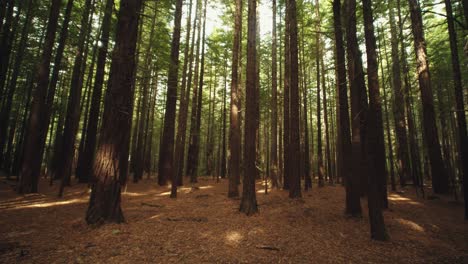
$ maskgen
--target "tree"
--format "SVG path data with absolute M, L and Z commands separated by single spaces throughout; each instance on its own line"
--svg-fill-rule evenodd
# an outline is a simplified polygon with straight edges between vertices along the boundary
M 408 0 L 410 11 L 412 29 L 417 66 L 418 80 L 420 89 L 423 112 L 423 120 L 424 140 L 428 153 L 432 178 L 432 185 L 435 193 L 446 193 L 449 191 L 448 178 L 442 158 L 441 150 L 435 118 L 434 100 L 432 91 L 429 64 L 427 57 L 426 43 L 424 34 L 421 10 L 417 0 Z
M 194 46 L 197 18 L 195 16 L 194 27 L 192 38 L 190 38 L 192 19 L 192 9 L 193 1 L 190 0 L 186 29 L 186 37 L 184 55 L 184 63 L 182 73 L 181 96 L 179 110 L 175 152 L 175 161 L 174 161 L 177 179 L 177 185 L 182 185 L 183 178 L 182 175 L 184 170 L 185 150 L 186 133 L 188 109 L 190 98 L 190 93 L 193 71 L 192 72 Z
M 389 18 L 391 37 L 391 46 L 392 68 L 392 77 L 393 99 L 393 112 L 397 142 L 397 158 L 398 156 L 397 168 L 401 186 L 404 187 L 406 183 L 406 179 L 409 177 L 410 171 L 410 164 L 408 152 L 408 141 L 406 132 L 405 111 L 404 102 L 405 104 L 404 95 L 404 91 L 402 87 L 401 70 L 401 66 L 399 54 L 397 31 L 394 15 L 394 10 L 392 5 L 389 5 Z
M 465 206 L 465 219 L 468 219 L 468 147 L 468 139 L 466 121 L 466 117 L 464 109 L 464 101 L 462 79 L 458 51 L 457 34 L 455 28 L 451 1 L 447 0 L 444 0 L 447 14 L 447 22 L 449 31 L 449 35 L 451 54 L 454 84 L 456 104 L 457 109 L 456 114 L 458 128 L 459 146 L 460 159 L 462 164 L 462 167 L 460 173 L 463 181 Z M 468 23 L 468 16 L 467 21 Z
M 176 3 L 174 26 L 171 48 L 171 62 L 169 70 L 168 79 L 167 91 L 166 110 L 164 120 L 164 127 L 162 139 L 162 144 L 160 148 L 158 182 L 161 186 L 165 184 L 166 179 L 171 179 L 172 183 L 171 197 L 174 198 L 177 196 L 177 186 L 175 174 L 173 170 L 174 141 L 175 133 L 176 102 L 177 100 L 178 73 L 179 69 L 179 53 L 181 28 L 182 6 L 183 0 L 178 0 Z
M 321 106 L 321 89 L 320 68 L 321 70 L 320 63 L 321 52 L 320 41 L 321 43 L 320 34 L 320 22 L 319 1 L 317 0 L 316 3 L 316 15 L 318 16 L 319 22 L 317 23 L 316 42 L 316 70 L 317 92 L 317 108 L 316 106 L 317 112 L 317 159 L 318 169 L 319 187 L 324 187 L 324 169 L 323 162 L 322 139 Z M 322 84 L 325 86 L 325 83 Z
M 357 36 L 356 0 L 347 0 L 346 6 L 347 10 L 348 23 L 346 28 L 347 48 L 348 74 L 350 85 L 351 106 L 352 144 L 352 163 L 353 177 L 356 177 L 355 182 L 352 186 L 356 187 L 360 196 L 365 194 L 367 182 L 366 159 L 365 143 L 366 137 L 366 121 L 368 109 L 368 101 L 362 61 L 362 54 L 359 48 Z
M 228 197 L 236 197 L 239 195 L 238 184 L 240 177 L 241 147 L 241 129 L 239 119 L 240 104 L 239 87 L 239 79 L 240 49 L 242 33 L 242 0 L 236 0 L 235 17 L 234 36 L 233 40 L 232 61 L 231 86 L 230 126 L 229 147 L 230 152 L 229 159 L 229 184 Z
M 290 72 L 291 70 L 290 81 L 290 151 L 291 157 L 290 164 L 290 173 L 289 177 L 290 183 L 289 198 L 301 198 L 300 157 L 300 131 L 299 126 L 300 122 L 299 115 L 299 87 L 298 82 L 299 78 L 298 63 L 298 39 L 296 1 L 294 0 L 289 0 L 288 8 L 287 12 L 289 13 L 290 41 Z
M 106 61 L 108 50 L 111 25 L 112 11 L 114 0 L 106 0 L 104 15 L 102 23 L 102 32 L 100 38 L 101 45 L 98 48 L 96 71 L 92 94 L 91 103 L 89 113 L 88 123 L 86 131 L 84 151 L 81 155 L 83 155 L 82 162 L 77 165 L 77 173 L 80 182 L 89 182 L 89 177 L 92 173 L 93 165 L 95 157 L 95 153 L 98 127 L 98 122 L 100 114 L 102 92 L 103 88 Z M 81 166 L 81 172 L 78 174 L 78 170 Z
M 27 129 L 22 161 L 21 171 L 19 177 L 19 182 L 17 189 L 17 193 L 33 193 L 37 192 L 37 188 L 42 158 L 41 145 L 43 145 L 41 136 L 46 128 L 43 127 L 47 109 L 46 102 L 47 89 L 49 83 L 50 63 L 54 44 L 61 4 L 61 0 L 52 0 L 47 27 L 41 58 L 37 66 L 35 78 L 36 85 L 33 96 Z
M 107 222 L 123 222 L 124 218 L 121 206 L 121 187 L 124 183 L 127 171 L 122 169 L 122 165 L 127 158 L 130 136 L 134 91 L 133 82 L 135 67 L 135 56 L 139 18 L 138 14 L 142 4 L 142 0 L 121 0 L 118 18 L 116 36 L 116 42 L 113 53 L 109 80 L 105 100 L 101 131 L 94 164 L 90 199 L 86 215 L 87 224 L 101 224 Z
M 347 55 L 349 84 L 351 100 L 351 147 L 350 151 L 351 159 L 349 170 L 351 172 L 345 175 L 345 181 L 347 191 L 346 206 L 346 213 L 353 216 L 361 216 L 361 209 L 359 197 L 361 193 L 360 175 L 365 174 L 362 167 L 363 163 L 363 151 L 362 147 L 363 143 L 362 139 L 364 132 L 363 130 L 366 111 L 363 107 L 362 102 L 363 102 L 362 93 L 364 82 L 364 78 L 362 68 L 361 54 L 357 45 L 356 28 L 356 0 L 346 0 L 346 14 L 349 19 L 346 28 L 346 45 Z M 347 159 L 346 152 L 347 148 L 346 127 L 348 123 L 346 123 L 347 119 L 341 110 L 340 117 L 342 148 L 343 160 Z M 341 93 L 345 93 L 340 88 L 340 107 L 344 107 L 344 105 L 347 100 Z M 343 169 L 346 169 L 347 161 L 343 161 L 344 164 Z
M 368 164 L 368 199 L 369 215 L 371 230 L 371 238 L 377 240 L 387 240 L 388 236 L 386 231 L 382 212 L 383 202 L 382 195 L 387 191 L 384 183 L 386 179 L 385 160 L 385 149 L 381 101 L 379 84 L 377 54 L 377 47 L 373 24 L 374 20 L 373 15 L 372 4 L 370 0 L 362 0 L 367 58 L 368 72 L 369 99 L 369 111 L 367 117 L 367 121 L 368 135 L 366 145 Z
M 86 59 L 84 56 L 84 52 L 86 36 L 88 33 L 88 23 L 91 6 L 91 0 L 86 0 L 81 20 L 81 25 L 78 38 L 78 43 L 76 49 L 76 54 L 73 66 L 69 98 L 67 105 L 67 113 L 65 123 L 62 146 L 61 156 L 57 172 L 62 178 L 60 187 L 59 196 L 63 196 L 64 187 L 69 185 L 70 180 L 75 149 L 76 134 L 78 130 L 80 118 L 80 105 L 84 74 L 84 69 L 86 65 Z
M 7 131 L 10 124 L 11 111 L 13 102 L 13 98 L 17 87 L 17 83 L 20 72 L 20 68 L 22 64 L 26 47 L 27 47 L 27 42 L 33 16 L 32 14 L 33 10 L 36 5 L 36 1 L 30 0 L 27 3 L 27 9 L 26 16 L 23 27 L 21 31 L 21 35 L 18 50 L 15 57 L 15 60 L 7 90 L 6 100 L 1 109 L 0 114 L 0 166 L 2 166 L 8 157 L 3 155 L 4 151 L 7 141 Z M 15 126 L 12 123 L 11 126 Z
M 257 42 L 256 38 L 257 22 L 256 14 L 257 12 L 257 0 L 248 0 L 248 18 L 247 51 L 247 63 L 246 86 L 246 109 L 244 135 L 245 139 L 244 162 L 245 171 L 242 196 L 239 210 L 247 215 L 252 215 L 258 212 L 255 187 L 256 164 L 256 139 L 256 106 L 258 103 L 258 99 L 256 96 L 256 90 L 257 78 L 258 78 L 256 69 L 257 65 Z
M 277 4 L 276 0 L 273 0 L 272 13 L 273 13 L 272 46 L 272 90 L 271 107 L 272 111 L 271 122 L 271 166 L 271 173 L 270 175 L 273 187 L 276 188 L 278 187 L 278 150 L 277 146 L 278 138 L 278 93 L 277 58 L 277 39 L 276 20 Z

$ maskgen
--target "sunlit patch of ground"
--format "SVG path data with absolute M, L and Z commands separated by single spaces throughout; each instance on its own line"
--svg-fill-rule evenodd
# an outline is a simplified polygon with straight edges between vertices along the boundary
M 202 177 L 197 185 L 188 184 L 179 188 L 177 200 L 169 198 L 170 186 L 159 187 L 154 179 L 144 180 L 137 184 L 131 183 L 122 191 L 122 204 L 126 224 L 109 224 L 98 228 L 87 226 L 84 220 L 90 189 L 85 185 L 74 185 L 66 190 L 65 198 L 57 198 L 59 184 L 50 187 L 47 180 L 41 180 L 40 193 L 26 196 L 18 196 L 11 189 L 12 182 L 0 181 L 0 263 L 212 263 L 468 263 L 468 226 L 463 219 L 463 205 L 451 203 L 448 196 L 435 200 L 425 200 L 415 194 L 413 189 L 409 188 L 402 193 L 389 193 L 390 209 L 384 212 L 387 228 L 392 240 L 384 243 L 370 241 L 366 201 L 362 199 L 363 219 L 354 219 L 343 216 L 344 190 L 341 186 L 314 187 L 310 192 L 303 192 L 302 200 L 290 200 L 286 191 L 269 189 L 266 196 L 263 182 L 257 183 L 257 195 L 259 214 L 248 217 L 238 211 L 240 199 L 227 199 L 227 180 L 221 179 L 219 183 L 209 177 Z

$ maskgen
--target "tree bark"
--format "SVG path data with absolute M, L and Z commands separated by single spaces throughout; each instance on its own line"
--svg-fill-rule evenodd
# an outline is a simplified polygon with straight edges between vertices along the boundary
M 252 215 L 258 212 L 255 187 L 256 164 L 256 144 L 256 106 L 258 102 L 256 89 L 257 79 L 258 78 L 256 69 L 257 65 L 257 42 L 256 38 L 257 22 L 256 14 L 257 4 L 257 0 L 248 0 L 248 14 L 247 57 L 246 93 L 246 108 L 244 134 L 245 138 L 244 161 L 245 172 L 242 197 L 240 207 L 240 211 L 248 215 Z
M 99 143 L 96 154 L 96 158 L 93 168 L 93 181 L 89 204 L 86 216 L 87 224 L 101 224 L 107 222 L 123 222 L 124 218 L 121 207 L 121 187 L 124 183 L 123 181 L 126 177 L 127 171 L 122 171 L 122 166 L 128 159 L 128 146 L 130 142 L 131 118 L 132 118 L 134 89 L 133 82 L 135 67 L 135 56 L 139 17 L 138 13 L 142 4 L 142 0 L 121 0 L 117 25 L 116 42 L 113 54 L 111 69 L 104 106 L 104 111 Z
M 364 143 L 363 139 L 365 134 L 365 121 L 367 109 L 364 106 L 367 99 L 362 98 L 365 93 L 365 88 L 364 75 L 362 67 L 361 53 L 358 46 L 356 34 L 356 0 L 346 0 L 346 15 L 348 18 L 348 23 L 346 26 L 346 45 L 348 65 L 348 74 L 350 85 L 351 107 L 351 144 L 348 149 L 348 136 L 345 130 L 349 123 L 343 107 L 347 105 L 347 97 L 345 97 L 346 90 L 342 88 L 339 89 L 340 118 L 341 132 L 340 137 L 342 148 L 341 158 L 343 165 L 343 169 L 342 173 L 347 173 L 344 177 L 346 188 L 346 214 L 353 216 L 360 216 L 362 212 L 359 197 L 362 193 L 362 179 L 365 178 L 367 183 L 367 176 L 364 167 L 364 151 L 362 147 Z M 339 21 L 335 17 L 335 26 Z M 337 82 L 341 85 L 345 85 L 346 83 L 342 84 L 340 80 Z M 343 62 L 342 68 L 346 64 Z
M 466 117 L 464 107 L 464 100 L 463 89 L 460 66 L 458 51 L 457 36 L 453 19 L 452 4 L 450 0 L 445 0 L 446 11 L 447 15 L 447 20 L 449 32 L 450 43 L 453 74 L 456 104 L 456 115 L 458 128 L 459 146 L 459 150 L 462 167 L 460 173 L 460 177 L 463 181 L 464 196 L 465 204 L 465 219 L 468 219 L 468 139 L 466 121 Z M 468 8 L 466 3 L 463 3 L 465 9 Z M 466 20 L 468 26 L 468 14 L 464 14 L 467 16 Z
M 106 0 L 105 12 L 102 23 L 102 32 L 100 38 L 101 45 L 98 48 L 98 53 L 95 78 L 93 87 L 91 103 L 89 114 L 88 124 L 86 132 L 86 138 L 83 156 L 83 160 L 82 177 L 79 178 L 80 182 L 88 182 L 91 174 L 95 157 L 98 123 L 100 114 L 102 93 L 105 74 L 105 68 L 109 42 L 111 23 L 112 11 L 114 0 Z
M 232 61 L 231 86 L 230 126 L 229 147 L 230 151 L 229 162 L 229 184 L 228 197 L 235 197 L 239 196 L 238 184 L 240 177 L 241 169 L 240 171 L 241 153 L 241 129 L 239 119 L 240 104 L 239 87 L 239 78 L 240 50 L 242 31 L 242 0 L 236 0 L 235 19 L 234 38 L 233 42 Z
M 196 30 L 197 16 L 195 18 L 192 38 L 190 38 L 191 29 L 193 0 L 190 0 L 187 22 L 186 29 L 187 27 L 184 55 L 184 63 L 182 73 L 182 79 L 179 110 L 175 152 L 175 171 L 177 178 L 177 185 L 180 186 L 183 184 L 183 180 L 185 149 L 186 133 L 188 109 L 190 98 L 190 93 L 192 77 L 193 58 L 195 35 Z
M 374 33 L 372 4 L 370 0 L 362 0 L 365 34 L 368 71 L 369 99 L 368 126 L 368 133 L 366 145 L 368 162 L 368 196 L 369 218 L 371 229 L 371 238 L 377 240 L 383 241 L 388 239 L 382 212 L 383 204 L 382 194 L 387 192 L 384 182 L 386 178 L 385 161 L 385 149 L 381 101 L 379 85 L 377 54 L 376 52 L 377 48 L 376 39 Z
M 32 19 L 33 18 L 32 13 L 36 5 L 36 1 L 30 0 L 27 3 L 28 8 L 26 14 L 25 20 L 22 28 L 21 35 L 17 50 L 9 84 L 5 102 L 2 107 L 0 114 L 0 167 L 4 167 L 5 160 L 10 158 L 4 154 L 4 149 L 7 143 L 7 135 L 8 127 L 14 127 L 14 124 L 10 124 L 12 106 L 13 102 L 13 98 L 15 94 L 17 86 L 17 81 L 19 76 L 24 55 L 27 46 L 27 42 Z
M 88 33 L 88 28 L 89 12 L 91 8 L 91 0 L 86 0 L 81 20 L 81 26 L 78 38 L 78 44 L 76 48 L 76 56 L 74 62 L 70 90 L 69 100 L 67 106 L 67 112 L 64 131 L 62 147 L 61 160 L 57 169 L 57 173 L 62 176 L 62 181 L 60 186 L 59 197 L 63 197 L 63 188 L 70 185 L 70 181 L 74 157 L 76 136 L 78 130 L 80 118 L 80 104 L 82 91 L 84 72 L 84 68 L 86 64 L 86 58 L 84 58 L 84 52 L 86 36 Z
M 413 38 L 414 36 L 414 45 L 416 57 L 418 78 L 420 88 L 423 112 L 423 118 L 424 140 L 428 151 L 430 162 L 430 166 L 432 178 L 432 185 L 435 193 L 448 193 L 449 189 L 448 178 L 442 158 L 441 150 L 436 123 L 433 94 L 431 86 L 431 80 L 425 40 L 421 10 L 417 0 L 408 0 L 410 10 Z
M 17 192 L 24 194 L 37 192 L 37 188 L 40 171 L 42 154 L 41 156 L 39 151 L 43 145 L 41 136 L 47 128 L 43 128 L 46 116 L 45 113 L 47 109 L 46 100 L 49 81 L 50 65 L 53 47 L 55 43 L 55 38 L 60 10 L 61 0 L 52 0 L 45 38 L 40 61 L 37 66 L 35 78 L 36 87 L 33 96 L 27 129 L 21 168 L 19 176 L 19 183 L 17 187 Z
M 181 26 L 182 8 L 183 0 L 178 0 L 176 4 L 174 24 L 174 29 L 172 39 L 170 61 L 170 66 L 168 76 L 166 108 L 164 120 L 164 126 L 162 138 L 162 143 L 160 149 L 159 163 L 158 182 L 161 185 L 165 185 L 168 178 L 172 181 L 171 198 L 176 198 L 177 194 L 177 188 L 176 179 L 173 167 L 174 144 L 175 130 L 176 107 L 177 99 L 178 76 L 179 66 L 180 38 L 181 32 Z
M 289 0 L 288 11 L 289 15 L 290 39 L 290 70 L 291 74 L 290 79 L 290 152 L 291 156 L 290 163 L 290 183 L 289 198 L 301 198 L 300 158 L 300 130 L 299 126 L 300 122 L 299 115 L 299 103 L 298 68 L 298 32 L 297 19 L 296 0 Z
M 389 6 L 389 18 L 391 33 L 391 45 L 392 67 L 392 76 L 393 98 L 393 112 L 397 142 L 397 155 L 398 159 L 397 166 L 401 188 L 405 186 L 406 180 L 409 176 L 410 164 L 408 152 L 408 142 L 406 129 L 404 99 L 404 91 L 402 87 L 401 70 L 401 65 L 399 55 L 397 31 L 394 16 L 394 11 L 393 6 Z

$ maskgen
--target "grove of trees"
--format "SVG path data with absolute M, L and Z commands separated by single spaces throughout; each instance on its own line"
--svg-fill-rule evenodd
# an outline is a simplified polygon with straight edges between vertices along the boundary
M 262 213 L 256 198 L 259 181 L 264 183 L 265 193 L 271 188 L 288 190 L 290 199 L 301 199 L 304 192 L 313 193 L 315 188 L 324 188 L 328 185 L 342 185 L 346 193 L 343 209 L 345 215 L 357 218 L 362 216 L 361 198 L 367 198 L 371 239 L 389 240 L 383 212 L 388 208 L 388 193 L 411 187 L 422 197 L 445 195 L 457 201 L 465 201 L 465 218 L 468 219 L 468 142 L 466 119 L 468 90 L 468 1 L 400 0 L 378 1 L 335 0 L 331 1 L 307 0 L 159 0 L 1 0 L 0 5 L 0 168 L 15 185 L 17 194 L 40 193 L 39 182 L 45 177 L 50 185 L 59 184 L 59 196 L 63 196 L 71 184 L 88 184 L 91 189 L 86 221 L 89 225 L 125 221 L 121 205 L 121 193 L 128 181 L 138 182 L 148 176 L 162 186 L 171 185 L 171 198 L 177 198 L 178 186 L 195 186 L 201 177 L 227 178 L 226 193 L 229 198 L 240 199 L 239 210 L 247 215 Z

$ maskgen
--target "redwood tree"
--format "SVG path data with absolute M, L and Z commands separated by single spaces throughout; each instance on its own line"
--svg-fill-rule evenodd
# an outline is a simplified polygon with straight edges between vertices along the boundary
M 55 43 L 55 38 L 60 10 L 62 0 L 52 0 L 51 5 L 44 43 L 42 50 L 41 58 L 37 66 L 35 80 L 36 86 L 34 91 L 26 134 L 21 170 L 19 176 L 19 183 L 17 189 L 17 193 L 32 193 L 37 192 L 37 188 L 40 171 L 42 156 L 38 151 L 41 147 L 41 132 L 47 128 L 43 128 L 46 111 L 46 98 L 49 81 L 50 65 L 53 47 Z
M 256 163 L 256 110 L 256 106 L 258 103 L 258 98 L 256 98 L 257 73 L 256 69 L 257 65 L 257 42 L 256 38 L 257 22 L 256 14 L 257 4 L 257 0 L 248 0 L 248 18 L 247 51 L 247 62 L 246 85 L 246 108 L 244 134 L 245 140 L 244 159 L 244 163 L 245 170 L 242 197 L 240 207 L 240 211 L 248 215 L 254 214 L 258 212 L 255 187 Z
M 380 94 L 378 71 L 377 52 L 377 45 L 374 32 L 373 17 L 373 13 L 371 0 L 362 0 L 364 21 L 366 49 L 367 56 L 369 96 L 369 108 L 367 124 L 368 134 L 366 145 L 368 164 L 368 197 L 369 217 L 371 229 L 371 238 L 377 240 L 387 240 L 388 236 L 385 227 L 382 211 L 383 205 L 383 201 L 382 197 L 383 193 L 387 191 L 384 187 L 386 178 L 385 161 L 385 149 L 383 125 L 382 112 L 382 104 Z
M 239 72 L 238 74 L 240 59 L 240 49 L 242 32 L 242 0 L 236 0 L 235 19 L 234 36 L 233 41 L 232 62 L 231 85 L 231 104 L 230 115 L 229 148 L 230 152 L 229 161 L 229 184 L 228 197 L 236 197 L 239 195 L 238 186 L 238 182 L 240 178 L 241 145 L 241 131 L 239 119 L 239 113 L 240 109 L 239 102 Z
M 162 143 L 160 147 L 158 173 L 158 183 L 161 185 L 165 185 L 167 179 L 171 179 L 173 187 L 171 193 L 171 197 L 175 198 L 177 194 L 176 183 L 174 175 L 173 162 L 175 130 L 176 106 L 178 81 L 180 42 L 181 26 L 182 8 L 183 0 L 177 0 L 176 4 L 174 25 L 174 29 L 172 39 L 169 71 L 168 75 L 167 96 L 164 121 L 164 126 L 162 138 Z
M 128 171 L 122 171 L 122 164 L 126 163 L 129 143 L 133 108 L 134 87 L 132 84 L 135 77 L 135 56 L 139 18 L 139 13 L 143 0 L 121 0 L 117 23 L 116 42 L 112 58 L 111 70 L 104 105 L 104 111 L 99 142 L 96 154 L 96 158 L 93 169 L 93 181 L 89 204 L 86 215 L 87 224 L 101 224 L 107 222 L 123 222 L 124 218 L 121 206 L 121 187 Z
M 423 112 L 422 125 L 424 132 L 424 140 L 429 156 L 432 179 L 432 186 L 435 193 L 447 193 L 449 190 L 448 177 L 442 158 L 441 150 L 435 117 L 434 101 L 431 83 L 429 64 L 427 54 L 426 44 L 423 27 L 423 23 L 421 9 L 417 0 L 408 0 L 410 10 L 412 30 L 413 35 L 417 66 L 418 80 L 421 94 L 422 108 Z

